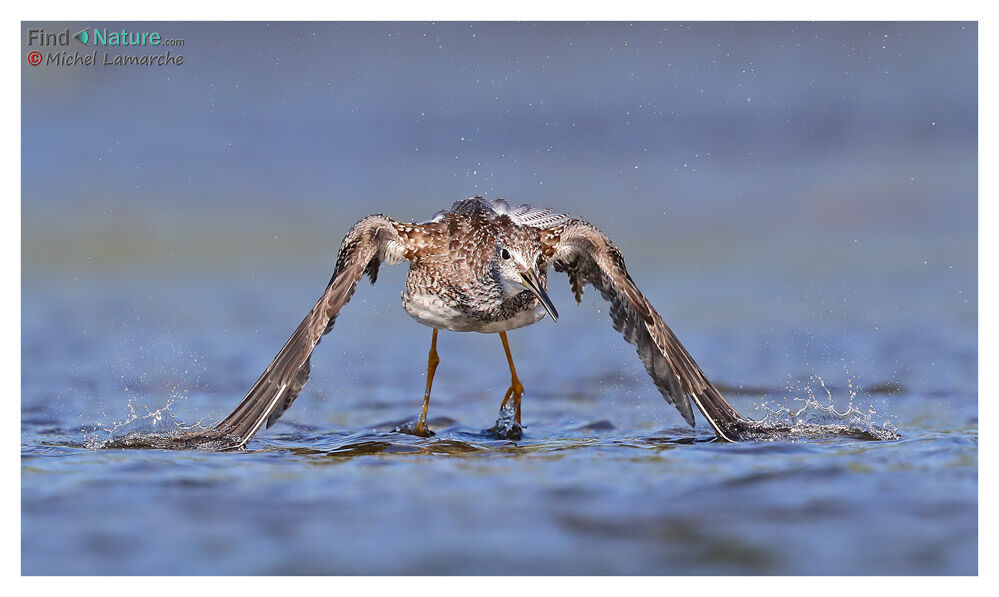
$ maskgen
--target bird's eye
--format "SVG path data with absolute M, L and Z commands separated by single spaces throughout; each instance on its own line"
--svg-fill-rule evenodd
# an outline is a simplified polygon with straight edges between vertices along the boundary
M 504 260 L 508 260 L 512 257 L 511 256 L 508 250 L 504 248 L 504 249 L 501 250 L 501 256 Z

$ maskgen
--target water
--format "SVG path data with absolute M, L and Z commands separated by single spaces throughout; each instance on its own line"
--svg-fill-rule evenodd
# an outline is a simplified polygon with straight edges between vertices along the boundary
M 21 525 L 23 574 L 972 574 L 978 573 L 977 28 L 974 23 L 409 24 L 175 23 L 131 26 L 185 39 L 183 68 L 79 71 L 22 66 Z M 543 205 L 589 218 L 619 245 L 633 277 L 704 370 L 742 414 L 763 421 L 767 432 L 740 444 L 715 443 L 703 420 L 692 430 L 658 394 L 631 348 L 614 332 L 600 295 L 589 288 L 578 309 L 563 276 L 553 273 L 550 294 L 562 317 L 510 333 L 511 348 L 524 386 L 522 441 L 498 441 L 487 435 L 510 379 L 497 336 L 442 333 L 430 413 L 431 439 L 391 432 L 421 408 L 430 330 L 412 321 L 398 303 L 405 270 L 383 267 L 377 286 L 363 284 L 314 355 L 311 382 L 283 418 L 240 451 L 158 449 L 149 445 L 208 428 L 234 407 L 323 290 L 347 225 L 372 212 L 421 219 L 475 192 Z
M 508 379 L 501 345 L 493 335 L 442 334 L 438 346 L 441 357 L 429 415 L 436 436 L 425 439 L 391 432 L 399 422 L 418 414 L 429 331 L 409 319 L 395 301 L 402 274 L 396 267 L 378 286 L 361 290 L 315 355 L 313 380 L 286 417 L 239 452 L 97 449 L 107 438 L 209 426 L 237 401 L 310 303 L 311 280 L 282 281 L 288 296 L 267 295 L 272 281 L 233 281 L 223 284 L 165 281 L 77 288 L 75 305 L 50 292 L 26 290 L 22 436 L 22 570 L 28 574 L 592 574 L 974 574 L 977 569 L 977 410 L 973 379 L 949 393 L 910 387 L 907 376 L 861 380 L 846 371 L 824 377 L 831 400 L 817 378 L 751 388 L 752 350 L 742 368 L 713 375 L 742 413 L 771 422 L 846 423 L 854 429 L 898 429 L 899 438 L 879 441 L 836 433 L 729 444 L 716 443 L 702 420 L 694 431 L 657 394 L 631 350 L 592 305 L 566 310 L 558 325 L 545 321 L 510 336 L 525 388 L 523 441 L 499 441 L 482 432 L 494 423 Z M 722 320 L 697 333 L 689 322 L 674 325 L 708 372 L 717 369 L 710 345 L 728 335 Z M 792 358 L 758 374 L 762 377 L 804 369 Z M 892 357 L 867 338 L 876 362 Z M 552 296 L 568 307 L 569 289 L 557 287 Z M 749 323 L 731 335 L 763 335 Z M 662 285 L 651 284 L 650 296 L 662 295 Z M 802 411 L 791 417 L 776 405 Z

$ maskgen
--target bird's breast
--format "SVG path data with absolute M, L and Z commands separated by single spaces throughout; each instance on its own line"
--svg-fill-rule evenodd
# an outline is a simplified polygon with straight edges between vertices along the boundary
M 545 316 L 545 310 L 533 295 L 525 293 L 506 300 L 481 297 L 454 291 L 425 291 L 420 288 L 414 288 L 407 284 L 407 289 L 402 295 L 403 308 L 417 321 L 433 328 L 464 332 L 473 331 L 484 333 L 493 333 L 515 329 L 535 323 Z

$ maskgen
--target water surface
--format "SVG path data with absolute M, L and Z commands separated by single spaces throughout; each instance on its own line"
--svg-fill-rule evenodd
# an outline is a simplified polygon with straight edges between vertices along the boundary
M 977 569 L 977 409 L 972 382 L 960 394 L 910 389 L 904 376 L 862 381 L 843 371 L 832 379 L 788 379 L 787 385 L 748 387 L 754 360 L 750 351 L 743 369 L 714 376 L 739 409 L 751 417 L 789 421 L 778 406 L 790 407 L 801 421 L 897 428 L 900 439 L 875 441 L 836 436 L 727 444 L 715 442 L 703 421 L 692 431 L 659 396 L 633 353 L 592 305 L 567 310 L 558 324 L 545 321 L 510 336 L 525 387 L 525 437 L 519 442 L 492 439 L 481 431 L 493 423 L 508 380 L 501 345 L 493 335 L 441 334 L 441 360 L 430 410 L 436 437 L 423 439 L 392 432 L 398 422 L 417 414 L 429 331 L 408 318 L 392 297 L 396 289 L 363 288 L 316 353 L 313 380 L 286 417 L 239 452 L 94 449 L 107 438 L 137 432 L 173 433 L 180 426 L 208 426 L 232 408 L 307 307 L 301 300 L 251 292 L 258 282 L 183 287 L 151 280 L 145 285 L 90 286 L 73 305 L 45 291 L 26 292 L 22 435 L 22 570 L 28 574 L 840 574 L 974 574 Z M 718 368 L 706 340 L 681 332 L 706 369 Z M 724 338 L 723 320 L 700 336 Z M 807 402 L 847 411 L 841 418 Z M 65 341 L 47 341 L 58 329 Z M 283 287 L 310 288 L 307 280 Z

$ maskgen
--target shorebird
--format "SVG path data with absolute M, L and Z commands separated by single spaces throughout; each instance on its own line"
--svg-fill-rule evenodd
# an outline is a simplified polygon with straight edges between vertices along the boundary
M 633 281 L 618 248 L 594 226 L 582 220 L 525 205 L 511 207 L 505 200 L 474 197 L 454 203 L 451 209 L 438 212 L 428 222 L 402 223 L 379 214 L 368 216 L 352 226 L 342 242 L 332 276 L 323 294 L 234 411 L 214 428 L 234 438 L 241 448 L 265 423 L 269 428 L 291 405 L 309 379 L 311 354 L 323 336 L 331 331 L 337 317 L 366 273 L 374 284 L 381 264 L 410 263 L 401 305 L 417 321 L 432 328 L 423 406 L 416 421 L 396 429 L 425 437 L 432 434 L 426 422 L 432 385 L 439 361 L 436 346 L 439 331 L 498 333 L 509 365 L 511 382 L 500 408 L 500 417 L 490 433 L 513 439 L 521 438 L 521 400 L 525 389 L 517 375 L 506 332 L 532 324 L 548 316 L 556 322 L 559 315 L 547 293 L 547 268 L 566 273 L 578 305 L 586 284 L 595 287 L 609 304 L 613 325 L 635 349 L 665 401 L 675 406 L 689 425 L 695 424 L 692 401 L 720 440 L 734 441 L 743 419 L 711 383 Z

